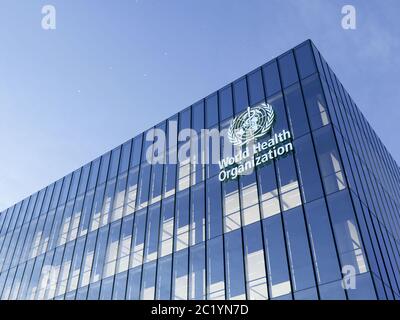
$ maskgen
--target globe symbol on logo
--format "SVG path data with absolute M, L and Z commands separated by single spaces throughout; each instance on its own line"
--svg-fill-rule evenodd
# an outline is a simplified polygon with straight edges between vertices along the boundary
M 233 119 L 228 131 L 228 137 L 232 144 L 241 146 L 247 143 L 251 140 L 262 136 L 266 134 L 271 128 L 275 117 L 273 109 L 271 105 L 264 102 L 252 107 L 253 108 L 248 107 L 247 110 L 237 117 Z

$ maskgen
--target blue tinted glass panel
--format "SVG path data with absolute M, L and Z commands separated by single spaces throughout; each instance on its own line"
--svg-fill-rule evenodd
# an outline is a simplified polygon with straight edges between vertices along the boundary
M 157 284 L 156 299 L 167 300 L 169 300 L 171 296 L 171 283 L 172 261 L 172 257 L 173 256 L 169 255 L 168 256 L 161 258 L 158 262 L 157 280 Z
M 132 167 L 137 166 L 140 162 L 141 155 L 142 141 L 142 135 L 139 135 L 133 139 L 132 146 L 131 155 L 130 166 Z
M 87 190 L 89 190 L 93 189 L 96 185 L 98 174 L 99 171 L 101 158 L 98 158 L 92 162 L 89 179 Z
M 127 287 L 126 298 L 128 300 L 139 300 L 140 290 L 141 271 L 141 267 L 136 267 L 138 268 L 130 269 L 129 271 Z
M 112 300 L 124 300 L 126 291 L 127 281 L 128 272 L 126 271 L 127 272 L 120 273 L 115 276 L 115 280 L 114 284 Z
M 238 80 L 233 83 L 233 87 L 234 105 L 235 114 L 240 112 L 244 110 L 248 105 L 247 87 L 246 80 L 247 79 L 243 78 L 239 80 Z
M 299 84 L 294 84 L 284 90 L 285 101 L 288 113 L 288 118 L 292 131 L 294 138 L 299 137 L 309 132 L 309 128 L 307 115 Z
M 132 143 L 132 140 L 129 140 L 129 141 L 123 144 L 122 146 L 120 162 L 119 167 L 119 173 L 121 173 L 127 171 L 129 167 L 130 156 Z
M 300 47 L 299 47 L 295 49 L 295 54 L 296 58 L 300 76 L 302 79 L 316 72 L 316 67 L 315 65 L 313 53 L 309 42 L 308 42 Z
M 291 52 L 287 54 L 286 54 L 278 59 L 279 66 L 282 82 L 283 87 L 285 88 L 298 81 L 298 79 L 295 61 L 292 52 Z
M 264 100 L 264 91 L 262 77 L 261 71 L 260 69 L 255 72 L 251 73 L 248 77 L 249 97 L 250 105 L 252 105 Z
M 205 99 L 206 122 L 206 127 L 209 128 L 216 124 L 218 121 L 218 98 L 217 94 L 213 94 Z
M 227 86 L 226 88 L 220 90 L 219 93 L 219 104 L 220 110 L 219 108 L 220 115 L 220 119 L 221 121 L 226 119 L 232 117 L 233 113 L 233 105 L 232 90 L 231 86 Z
M 275 59 L 273 62 L 269 63 L 263 67 L 263 76 L 265 84 L 267 96 L 270 96 L 276 93 L 281 90 L 280 80 L 277 63 Z
M 184 249 L 179 251 L 174 255 L 173 264 L 172 288 L 172 300 L 187 300 L 188 296 L 188 250 Z
M 208 239 L 218 236 L 222 233 L 222 216 L 221 193 L 221 185 L 217 176 L 207 181 L 206 189 L 207 195 L 207 229 Z
M 246 297 L 245 287 L 244 270 L 243 249 L 242 246 L 242 241 L 241 230 L 239 229 L 232 232 L 225 234 L 225 265 L 226 273 L 227 295 L 227 299 L 245 299 Z
M 190 247 L 190 257 L 189 274 L 190 272 L 189 279 L 190 281 L 189 286 L 189 290 L 190 294 L 189 299 L 204 300 L 206 296 L 204 295 L 206 294 L 205 287 L 206 283 L 205 274 L 205 261 L 206 263 L 205 254 L 205 246 L 204 244 L 205 243 Z

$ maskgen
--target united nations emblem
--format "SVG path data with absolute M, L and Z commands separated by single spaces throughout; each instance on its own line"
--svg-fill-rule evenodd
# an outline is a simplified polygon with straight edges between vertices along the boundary
M 233 119 L 229 128 L 228 133 L 228 138 L 232 144 L 241 146 L 247 143 L 251 140 L 262 136 L 269 132 L 271 128 L 274 121 L 275 115 L 272 106 L 267 103 L 263 102 L 251 108 L 249 106 L 246 111 L 241 114 Z

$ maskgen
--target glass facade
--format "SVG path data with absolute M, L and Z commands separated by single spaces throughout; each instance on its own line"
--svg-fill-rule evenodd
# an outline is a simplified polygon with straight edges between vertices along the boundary
M 327 63 L 310 40 L 303 43 L 196 103 L 154 127 L 166 131 L 169 137 L 165 150 L 156 156 L 171 160 L 166 163 L 149 163 L 146 154 L 153 143 L 146 140 L 146 131 L 0 213 L 0 299 L 180 299 L 400 299 L 400 169 Z M 175 134 L 191 127 L 193 133 L 200 133 L 202 128 L 221 129 L 228 128 L 234 116 L 263 100 L 273 106 L 277 118 L 267 138 L 283 130 L 289 130 L 293 136 L 294 152 L 256 168 L 254 172 L 226 182 L 219 182 L 219 164 L 204 164 L 192 158 L 208 158 L 210 153 L 188 135 L 189 142 L 201 152 L 176 161 L 180 148 L 187 141 Z M 222 137 L 212 145 L 222 157 L 225 151 Z M 347 288 L 343 278 L 355 283 Z

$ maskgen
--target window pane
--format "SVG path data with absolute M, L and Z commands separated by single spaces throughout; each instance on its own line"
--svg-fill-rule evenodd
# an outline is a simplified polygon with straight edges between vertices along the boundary
M 243 79 L 238 80 L 233 83 L 233 87 L 234 105 L 235 114 L 239 113 L 245 109 L 248 105 L 247 89 L 246 78 L 241 78 Z
M 237 180 L 232 180 L 222 184 L 223 192 L 223 199 L 224 221 L 224 233 L 229 232 L 237 229 L 241 227 L 240 204 L 239 195 L 238 184 Z
M 112 293 L 114 278 L 112 277 L 108 278 L 103 280 L 101 285 L 100 300 L 111 300 L 112 296 Z
M 287 263 L 287 258 L 283 231 L 281 217 L 280 215 L 275 215 L 264 220 L 263 219 L 264 236 L 264 240 L 266 255 L 266 264 L 268 267 L 268 281 L 271 299 L 273 298 L 285 295 L 291 292 L 291 286 Z
M 328 196 L 328 205 L 331 216 L 338 251 L 342 266 L 349 265 L 354 267 L 357 273 L 363 273 L 368 271 L 364 255 L 364 250 L 362 246 L 361 239 L 348 191 L 341 191 Z
M 142 138 L 142 135 L 139 135 L 133 139 L 132 145 L 131 158 L 130 162 L 130 166 L 133 167 L 137 166 L 140 162 L 141 156 Z
M 173 270 L 172 296 L 172 300 L 187 300 L 188 294 L 188 249 L 183 250 L 179 251 L 174 255 Z
M 318 130 L 314 132 L 315 146 L 320 167 L 321 171 L 322 178 L 326 193 L 329 194 L 346 188 L 346 184 L 344 174 L 343 172 L 339 154 L 336 145 L 331 126 L 327 126 Z
M 302 85 L 305 99 L 306 106 L 312 130 L 313 130 L 326 125 L 330 123 L 327 108 L 326 102 L 324 96 L 318 74 L 317 74 L 302 81 Z
M 130 154 L 131 150 L 132 140 L 129 140 L 129 141 L 125 143 L 122 145 L 121 156 L 119 167 L 119 173 L 122 173 L 128 170 L 129 166 Z
M 286 54 L 278 59 L 282 82 L 284 88 L 285 88 L 298 81 L 298 79 L 295 61 L 292 52 Z
M 102 276 L 105 257 L 107 244 L 107 238 L 109 230 L 109 226 L 106 226 L 100 229 L 99 228 L 98 237 L 96 243 L 96 248 L 94 258 L 92 271 L 91 276 L 91 283 L 93 283 L 100 280 Z M 89 295 L 90 293 L 90 288 L 89 290 Z
M 309 202 L 322 197 L 323 193 L 320 175 L 319 174 L 319 170 L 316 159 L 312 140 L 310 135 L 306 135 L 294 141 L 295 156 L 300 184 L 301 189 L 304 202 Z
M 243 254 L 242 241 L 241 230 L 237 230 L 225 234 L 225 261 L 227 289 L 227 299 L 231 300 L 242 299 L 246 299 L 245 286 L 243 259 Z
M 226 119 L 232 117 L 233 113 L 233 107 L 232 102 L 233 104 L 232 97 L 232 91 L 231 86 L 227 86 L 226 88 L 220 90 L 219 93 L 220 119 L 221 121 Z
M 207 181 L 206 189 L 207 193 L 207 221 L 208 239 L 221 235 L 222 231 L 222 218 L 221 195 L 221 185 L 219 181 L 217 176 Z
M 260 211 L 258 203 L 258 193 L 255 172 L 247 175 L 242 175 L 239 180 L 240 184 L 241 194 L 242 216 L 242 221 L 244 226 L 260 220 Z
M 190 294 L 188 298 L 198 300 L 204 300 L 206 292 L 205 291 L 205 247 L 204 243 L 202 244 L 190 247 L 190 259 L 189 290 Z
M 294 291 L 298 291 L 304 289 L 315 286 L 314 273 L 310 254 L 302 207 L 298 207 L 284 213 L 284 218 L 289 256 L 290 266 Z
M 249 96 L 250 105 L 253 105 L 263 100 L 264 98 L 264 91 L 262 79 L 261 70 L 258 70 L 248 75 Z
M 130 267 L 134 267 L 142 264 L 143 260 L 144 241 L 146 222 L 146 210 L 142 210 L 135 214 L 135 219 L 133 233 L 132 247 L 131 252 L 130 263 Z
M 129 266 L 129 260 L 132 241 L 133 224 L 134 218 L 133 214 L 125 217 L 122 222 L 120 246 L 119 247 L 117 266 L 117 273 L 122 272 L 127 270 Z
M 243 228 L 243 232 L 245 253 L 246 277 L 247 297 L 252 300 L 264 300 L 268 299 L 268 292 L 266 278 L 266 273 L 264 255 L 263 243 L 260 224 L 257 222 Z
M 299 137 L 309 132 L 308 120 L 304 103 L 302 96 L 301 90 L 299 84 L 294 84 L 284 90 L 284 95 L 287 109 L 288 113 L 288 118 L 292 131 L 294 138 Z
M 314 263 L 318 284 L 330 282 L 341 278 L 341 274 L 337 256 L 334 244 L 334 241 L 330 225 L 329 218 L 324 199 L 320 199 L 312 202 L 305 205 L 305 210 L 309 228 L 312 252 L 313 250 Z
M 159 234 L 160 210 L 160 204 L 157 204 L 150 207 L 148 211 L 147 231 L 146 233 L 145 260 L 145 262 L 151 261 L 157 259 L 158 240 Z
M 266 218 L 274 215 L 280 213 L 280 208 L 278 191 L 276 179 L 275 168 L 274 162 L 258 169 L 258 179 L 260 194 L 261 210 L 262 218 Z
M 124 300 L 126 291 L 127 279 L 128 272 L 126 271 L 127 272 L 120 273 L 115 276 L 115 280 L 114 284 L 112 300 Z
M 136 267 L 138 268 L 130 269 L 129 272 L 126 297 L 127 300 L 139 300 L 140 289 L 141 271 L 141 267 Z
M 82 265 L 82 270 L 80 275 L 79 286 L 80 287 L 87 286 L 89 283 L 93 262 L 96 243 L 97 231 L 88 234 L 86 244 L 83 260 Z
M 116 263 L 118 252 L 121 224 L 121 219 L 119 221 L 112 223 L 110 227 L 110 231 L 108 237 L 108 242 L 106 252 L 104 269 L 102 278 L 106 278 L 115 274 L 116 267 Z
M 175 251 L 177 251 L 188 247 L 189 243 L 189 191 L 184 191 L 177 194 L 176 211 L 175 239 Z
M 206 127 L 209 128 L 216 124 L 218 121 L 218 98 L 217 94 L 213 94 L 205 99 L 206 121 Z
M 174 221 L 174 197 L 170 197 L 165 200 L 163 200 L 162 205 L 161 221 L 160 234 L 160 247 L 159 251 L 161 258 L 172 253 L 173 245 Z
M 202 184 L 192 187 L 191 192 L 191 215 L 190 228 L 190 232 L 191 246 L 201 242 L 205 240 L 205 203 L 204 184 Z
M 295 54 L 299 71 L 301 78 L 304 78 L 316 72 L 316 68 L 314 60 L 314 58 L 310 44 L 311 43 L 306 43 L 306 44 L 299 47 L 295 49 Z
M 101 184 L 105 182 L 107 178 L 108 169 L 111 155 L 111 152 L 108 152 L 108 153 L 102 156 L 101 159 L 100 169 L 99 171 L 98 184 Z M 89 291 L 90 293 L 90 288 Z
M 169 255 L 163 258 L 162 258 L 158 261 L 157 282 L 157 286 L 156 299 L 159 300 L 169 300 L 171 296 L 171 281 L 172 261 L 172 257 L 173 256 Z
M 224 253 L 223 249 L 222 236 L 209 240 L 207 244 L 207 299 L 212 300 L 216 300 L 225 299 L 225 293 L 224 270 Z
M 263 73 L 266 89 L 267 95 L 268 97 L 277 92 L 281 90 L 280 80 L 279 75 L 278 68 L 276 60 L 272 61 L 274 62 L 269 63 L 263 67 Z
M 156 266 L 156 262 L 152 262 L 144 264 L 143 269 L 143 277 L 142 281 L 141 298 L 143 300 L 153 300 L 155 296 L 155 284 Z

